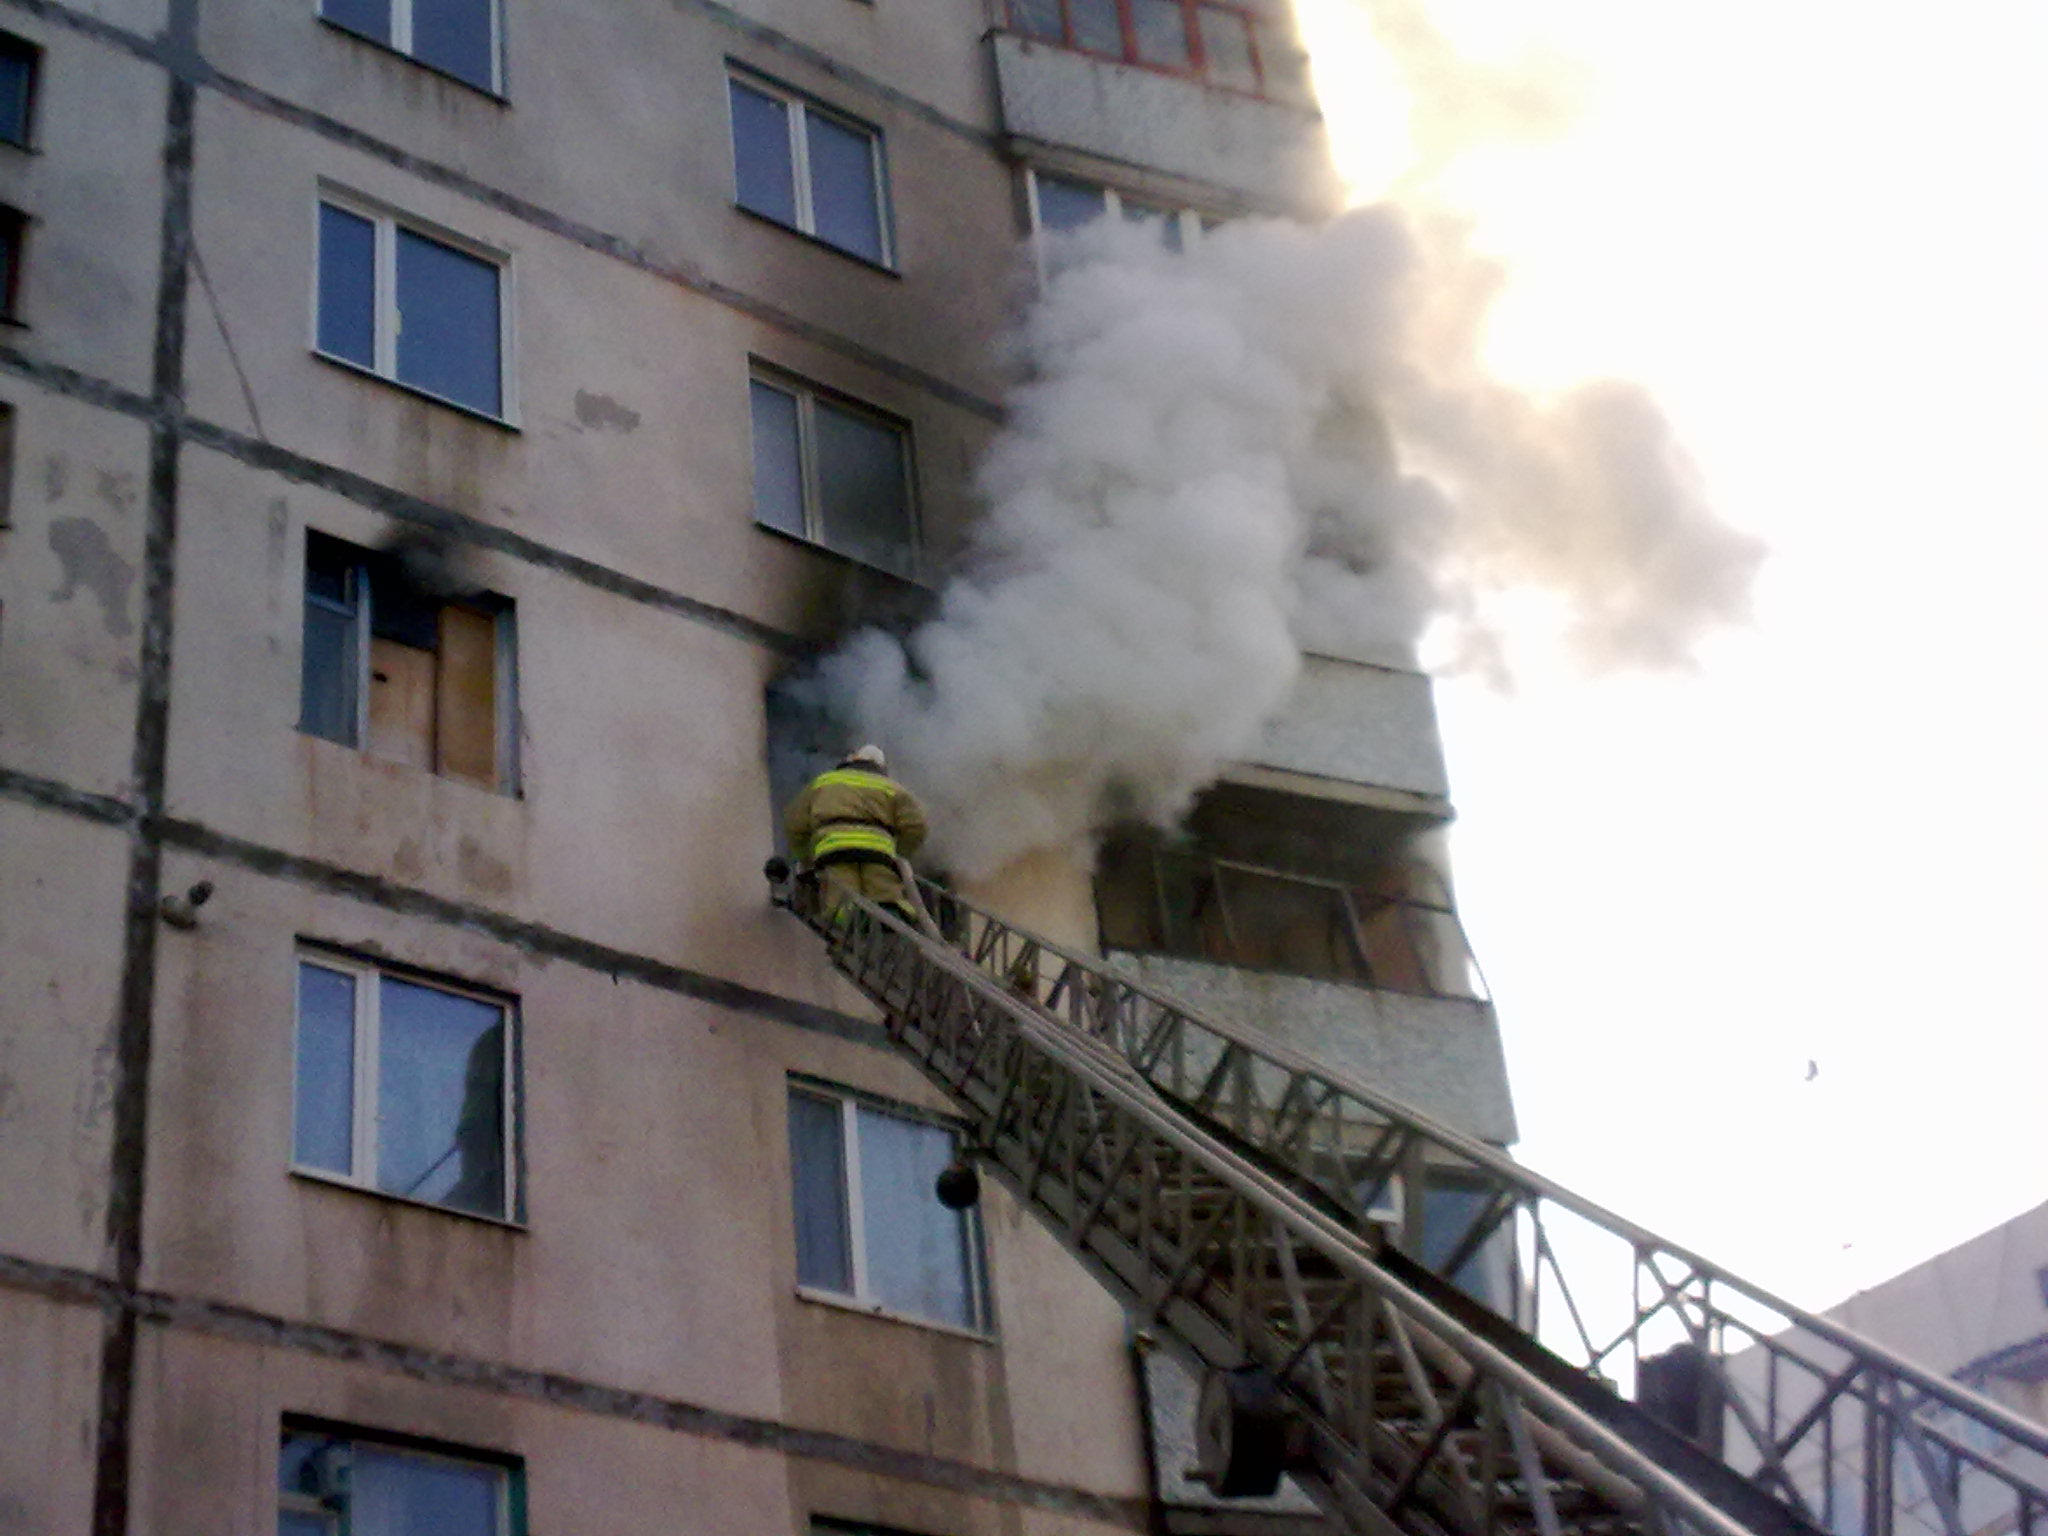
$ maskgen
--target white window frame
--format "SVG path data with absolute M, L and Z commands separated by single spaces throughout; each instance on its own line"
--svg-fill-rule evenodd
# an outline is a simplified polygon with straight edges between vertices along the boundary
M 864 253 L 847 249 L 817 233 L 805 118 L 812 113 L 866 137 L 870 145 L 869 172 L 877 210 L 882 249 L 879 265 L 893 272 L 897 268 L 885 140 L 880 128 L 743 68 L 728 67 L 728 81 L 785 104 L 797 223 L 791 227 L 833 250 L 863 262 L 874 262 Z M 778 224 L 782 222 L 737 202 L 737 125 L 733 121 L 728 92 L 728 126 L 733 138 L 735 204 L 745 211 Z
M 515 267 L 512 253 L 323 180 L 318 186 L 312 212 L 312 274 L 310 347 L 318 357 L 356 373 L 367 375 L 480 420 L 517 428 L 516 363 L 512 318 L 515 307 Z M 442 395 L 399 377 L 397 370 L 399 311 L 397 293 L 397 231 L 401 229 L 496 267 L 498 273 L 499 411 L 495 413 Z M 373 223 L 373 364 L 369 367 L 321 348 L 319 337 L 321 294 L 320 208 L 327 206 Z
M 391 37 L 388 43 L 360 32 L 326 16 L 324 0 L 315 0 L 315 14 L 321 21 L 350 37 L 396 52 L 419 66 L 443 77 L 502 99 L 504 95 L 504 0 L 489 0 L 490 30 L 489 42 L 490 82 L 482 85 L 419 58 L 413 50 L 414 30 L 413 0 L 391 0 Z
M 438 1211 L 504 1225 L 520 1226 L 523 1179 L 518 1160 L 520 1095 L 517 1080 L 519 1014 L 516 1004 L 503 996 L 376 963 L 314 945 L 302 944 L 294 951 L 293 983 L 291 1172 L 298 1176 L 335 1184 Z M 504 1178 L 503 1211 L 497 1214 L 473 1211 L 382 1188 L 376 1181 L 380 1031 L 377 979 L 385 976 L 498 1008 L 504 1022 L 501 1125 Z M 346 1175 L 297 1161 L 298 1063 L 301 1030 L 299 969 L 307 964 L 353 977 L 354 997 L 350 1169 Z
M 994 1337 L 993 1307 L 985 1231 L 977 1204 L 957 1213 L 967 1226 L 967 1284 L 974 1326 L 964 1329 L 948 1321 L 894 1308 L 873 1293 L 869 1282 L 857 1112 L 863 1106 L 880 1113 L 943 1130 L 953 1137 L 956 1153 L 966 1138 L 959 1122 L 912 1106 L 816 1079 L 791 1074 L 787 1081 L 787 1096 L 803 1095 L 838 1106 L 849 1262 L 854 1288 L 851 1294 L 799 1282 L 796 1289 L 800 1297 L 986 1342 Z M 791 1196 L 794 1200 L 796 1169 L 791 1167 Z
M 757 360 L 750 360 L 748 430 L 752 434 L 751 385 L 758 383 L 794 398 L 797 403 L 798 453 L 805 543 L 904 580 L 921 582 L 924 560 L 920 510 L 917 494 L 917 457 L 913 424 L 865 402 L 849 397 Z M 819 400 L 850 415 L 864 418 L 895 431 L 902 444 L 903 492 L 910 565 L 909 571 L 895 571 L 828 541 L 823 535 L 822 477 L 818 460 L 815 413 Z M 755 512 L 756 526 L 787 536 L 798 536 L 760 520 L 757 501 Z

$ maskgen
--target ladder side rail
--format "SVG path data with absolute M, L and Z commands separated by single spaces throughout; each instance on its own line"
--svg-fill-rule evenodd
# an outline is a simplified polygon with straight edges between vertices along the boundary
M 1697 1254 L 1519 1164 L 1498 1149 L 1440 1122 L 1263 1035 L 1192 1010 L 1143 984 L 1052 940 L 1034 937 L 1041 951 L 1121 987 L 1159 1013 L 1176 1015 L 1180 1028 L 1210 1035 L 1228 1053 L 1231 1048 L 1274 1064 L 1286 1073 L 1310 1077 L 1386 1119 L 1406 1124 L 1436 1147 L 1517 1188 L 1523 1200 L 1545 1200 L 1629 1243 L 1632 1248 L 1666 1254 L 1704 1279 L 1725 1286 L 1752 1304 L 1779 1315 L 1787 1328 L 1798 1329 L 1862 1359 L 1880 1372 L 1910 1386 L 1924 1398 L 1973 1419 L 2021 1446 L 2048 1457 L 2048 1431 L 1982 1395 L 1931 1372 L 1873 1340 L 1801 1308 Z M 986 923 L 1009 929 L 1012 925 L 955 895 L 947 894 Z
M 1175 1149 L 1342 1273 L 1353 1278 L 1511 1396 L 1524 1411 L 1590 1453 L 1650 1499 L 1700 1531 L 1725 1536 L 1751 1536 L 1746 1528 L 1506 1354 L 1462 1327 L 1454 1318 L 1374 1264 L 1368 1247 L 1359 1237 L 1174 1110 L 1121 1059 L 1105 1060 L 1107 1053 L 1078 1048 L 1074 1034 L 1005 990 L 960 955 L 931 942 L 873 904 L 856 898 L 853 920 L 813 924 L 839 951 L 852 949 L 864 928 L 870 950 L 877 934 L 921 952 L 923 964 L 944 969 L 982 994 L 994 1025 L 1014 1035 L 1067 1079 L 1068 1090 L 1093 1093 L 1143 1124 L 1152 1140 Z

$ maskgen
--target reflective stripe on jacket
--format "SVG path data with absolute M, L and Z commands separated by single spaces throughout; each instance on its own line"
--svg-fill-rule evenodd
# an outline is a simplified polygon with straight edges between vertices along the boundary
M 817 866 L 840 862 L 894 862 L 897 856 L 914 856 L 927 835 L 924 814 L 915 797 L 886 776 L 858 768 L 839 767 L 820 775 L 800 794 L 787 813 L 786 824 L 792 855 Z

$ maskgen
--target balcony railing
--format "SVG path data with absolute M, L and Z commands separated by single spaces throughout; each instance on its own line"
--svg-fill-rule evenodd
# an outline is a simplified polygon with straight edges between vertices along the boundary
M 1104 946 L 1436 997 L 1485 1001 L 1483 981 L 1454 910 L 1447 904 L 1337 880 L 1295 874 L 1239 861 L 1127 841 L 1106 851 L 1097 895 Z
M 1298 55 L 1254 9 L 1217 0 L 1007 0 L 1009 28 L 1019 36 L 1120 63 L 1197 78 L 1216 86 L 1257 96 L 1290 99 L 1300 94 Z

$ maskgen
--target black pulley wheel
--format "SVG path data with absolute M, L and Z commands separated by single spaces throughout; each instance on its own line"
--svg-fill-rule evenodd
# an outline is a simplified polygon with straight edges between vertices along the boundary
M 1270 1373 L 1259 1367 L 1243 1367 L 1231 1371 L 1211 1371 L 1204 1381 L 1196 1425 L 1197 1459 L 1213 1493 L 1222 1497 L 1260 1497 L 1274 1494 L 1286 1461 L 1289 1423 L 1284 1399 Z

